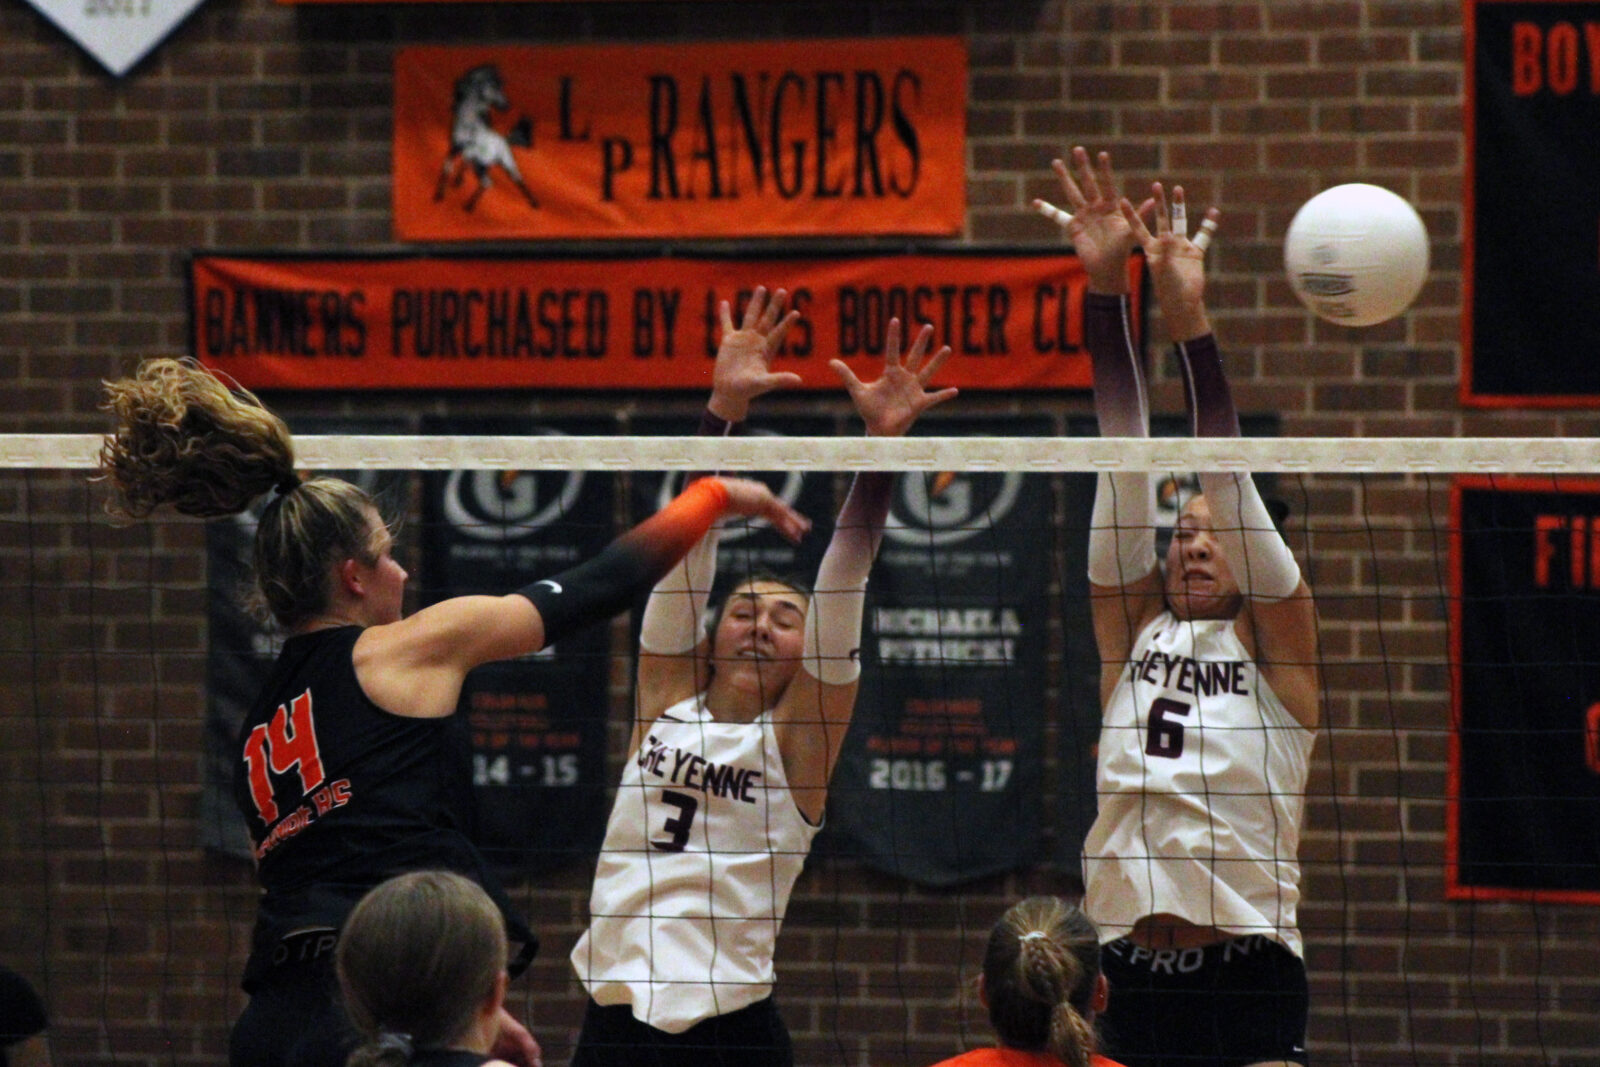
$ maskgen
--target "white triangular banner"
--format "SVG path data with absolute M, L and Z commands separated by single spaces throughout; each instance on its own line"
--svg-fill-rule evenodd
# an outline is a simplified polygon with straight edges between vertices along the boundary
M 204 0 L 26 0 L 30 5 L 47 17 L 116 76 L 121 76 L 175 29 Z

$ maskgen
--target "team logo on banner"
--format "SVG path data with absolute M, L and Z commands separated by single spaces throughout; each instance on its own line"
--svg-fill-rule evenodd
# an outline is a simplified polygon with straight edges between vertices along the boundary
M 562 519 L 570 512 L 584 485 L 584 472 L 504 472 L 477 470 L 451 472 L 447 480 L 441 504 L 445 518 L 461 536 L 477 540 L 503 542 L 523 539 Z
M 538 208 L 538 202 L 526 183 L 513 152 L 513 148 L 532 149 L 533 125 L 529 115 L 521 114 L 508 131 L 503 133 L 494 126 L 495 116 L 510 107 L 500 72 L 495 65 L 481 65 L 471 69 L 456 80 L 451 115 L 450 148 L 444 159 L 434 194 L 435 201 L 444 201 L 449 188 L 459 188 L 470 174 L 477 182 L 462 204 L 462 211 L 473 211 L 479 200 L 492 186 L 496 175 L 506 179 L 520 192 L 530 208 Z
M 944 472 L 930 477 L 912 475 L 901 478 L 884 536 L 893 541 L 909 545 L 946 546 L 991 532 L 1015 506 L 1024 481 L 1023 473 L 979 474 Z
M 652 45 L 408 48 L 398 54 L 395 71 L 394 210 L 397 235 L 403 240 L 448 241 L 590 237 L 745 237 L 754 235 L 957 234 L 965 220 L 966 52 L 960 37 Z

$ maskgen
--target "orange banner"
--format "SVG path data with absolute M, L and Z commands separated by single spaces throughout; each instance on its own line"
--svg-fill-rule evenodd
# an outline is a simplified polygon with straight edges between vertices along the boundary
M 197 359 L 255 389 L 709 389 L 719 328 L 717 309 L 723 299 L 741 308 L 754 282 L 789 289 L 803 318 L 791 331 L 775 365 L 801 374 L 806 389 L 840 388 L 827 362 L 838 355 L 864 373 L 881 356 L 889 318 L 934 325 L 936 342 L 953 348 L 939 384 L 982 390 L 1086 388 L 1092 380 L 1081 332 L 1086 276 L 1071 255 L 926 253 L 905 255 L 750 259 L 663 257 L 556 259 L 472 258 L 262 259 L 198 256 L 192 261 L 192 342 Z M 1130 267 L 1140 308 L 1142 275 L 1137 258 Z
M 406 48 L 396 56 L 393 173 L 395 230 L 402 240 L 423 241 L 595 237 L 723 237 L 884 234 L 954 235 L 965 220 L 966 50 L 960 37 L 916 37 L 715 44 Z

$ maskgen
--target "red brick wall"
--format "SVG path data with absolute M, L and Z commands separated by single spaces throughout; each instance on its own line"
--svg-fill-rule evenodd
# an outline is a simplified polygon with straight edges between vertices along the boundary
M 1212 255 L 1212 303 L 1243 410 L 1280 413 L 1289 435 L 1586 434 L 1595 418 L 1554 412 L 1474 414 L 1458 409 L 1463 81 L 1459 2 L 904 2 L 280 6 L 266 0 L 211 0 L 129 77 L 115 82 L 22 3 L 0 9 L 0 432 L 97 430 L 96 383 L 146 357 L 185 350 L 184 258 L 191 249 L 389 249 L 390 70 L 404 43 L 617 41 L 939 32 L 964 34 L 971 53 L 969 240 L 1050 243 L 1055 238 L 1024 205 L 1053 191 L 1047 163 L 1073 142 L 1112 149 L 1128 180 L 1179 179 L 1196 202 L 1225 208 L 1224 232 Z M 249 870 L 196 848 L 205 577 L 198 526 L 178 522 L 108 529 L 78 476 L 0 476 L 0 956 L 46 989 L 54 1012 L 57 1065 L 217 1063 L 223 1054 L 254 896 Z M 1600 986 L 1593 952 L 1600 912 L 1575 906 L 1445 903 L 1442 875 L 1448 688 L 1440 542 L 1447 481 L 1316 478 L 1303 484 L 1328 658 L 1326 719 L 1308 799 L 1304 925 L 1313 985 L 1313 1051 L 1319 1064 L 1600 1064 Z M 989 1037 L 968 988 L 984 930 L 1014 896 L 1064 885 L 1049 869 L 931 893 L 838 862 L 814 864 L 804 876 L 780 945 L 781 994 L 805 1064 L 924 1064 Z M 1280 240 L 1294 208 L 1318 189 L 1353 179 L 1386 184 L 1418 205 L 1433 235 L 1433 275 L 1414 311 L 1396 322 L 1358 332 L 1320 324 L 1301 311 L 1281 275 Z M 555 1063 L 563 1062 L 581 1005 L 563 962 L 584 914 L 587 874 L 581 871 L 518 891 L 546 935 L 546 955 L 516 995 Z M 611 412 L 617 398 L 429 399 L 428 411 Z M 284 399 L 288 410 L 421 411 L 422 400 L 352 396 L 328 402 Z M 693 413 L 692 399 L 627 400 L 627 407 Z M 972 400 L 973 409 L 1035 410 L 1038 400 Z M 1156 388 L 1161 410 L 1182 406 L 1170 377 Z

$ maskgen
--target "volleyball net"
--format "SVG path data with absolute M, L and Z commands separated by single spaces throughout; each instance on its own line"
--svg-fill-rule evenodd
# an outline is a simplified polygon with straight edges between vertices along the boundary
M 790 906 L 777 952 L 778 994 L 802 1063 L 922 1066 L 993 1039 L 972 987 L 990 923 L 1019 896 L 1081 891 L 1079 854 L 1096 806 L 1099 665 L 1090 620 L 1086 549 L 1096 472 L 1153 471 L 1156 513 L 1170 524 L 1199 470 L 1248 471 L 1290 510 L 1285 533 L 1317 598 L 1322 703 L 1298 851 L 1313 1061 L 1374 1064 L 1593 1063 L 1594 942 L 1600 916 L 1600 441 L 1569 439 L 1101 439 L 1075 418 L 927 418 L 928 436 L 885 441 L 835 435 L 829 420 L 788 419 L 782 435 L 694 439 L 665 424 L 622 437 L 577 419 L 543 432 L 341 435 L 296 436 L 299 465 L 360 480 L 403 522 L 397 554 L 412 575 L 412 607 L 463 592 L 506 592 L 588 556 L 667 499 L 689 471 L 759 475 L 817 524 L 798 547 L 759 527 L 731 526 L 723 537 L 723 576 L 814 574 L 851 471 L 902 471 L 866 603 L 861 692 L 820 837 Z M 57 1064 L 214 1062 L 243 1000 L 238 988 L 256 897 L 247 841 L 230 795 L 232 732 L 276 644 L 238 605 L 248 575 L 249 516 L 207 524 L 168 516 L 117 528 L 102 514 L 95 435 L 0 436 L 0 844 L 0 959 L 36 979 L 52 1008 L 51 1047 Z M 566 956 L 586 924 L 589 883 L 629 731 L 635 631 L 622 619 L 534 657 L 474 672 L 459 715 L 477 794 L 480 840 L 544 941 L 544 952 L 511 994 L 553 1063 L 565 1062 L 585 1001 Z

